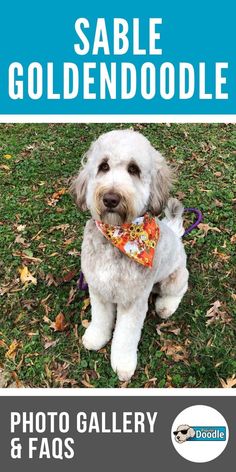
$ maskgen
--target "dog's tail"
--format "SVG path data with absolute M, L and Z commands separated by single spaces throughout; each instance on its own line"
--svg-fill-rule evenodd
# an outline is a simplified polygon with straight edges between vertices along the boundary
M 183 219 L 183 214 L 184 208 L 181 202 L 175 198 L 170 198 L 167 203 L 167 205 L 164 211 L 165 215 L 165 217 L 163 220 L 167 226 L 169 226 L 176 235 L 180 237 L 184 234 Z

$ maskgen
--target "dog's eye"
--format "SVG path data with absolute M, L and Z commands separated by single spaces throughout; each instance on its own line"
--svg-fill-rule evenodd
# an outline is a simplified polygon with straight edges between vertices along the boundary
M 141 172 L 139 168 L 136 164 L 132 163 L 130 165 L 129 163 L 128 170 L 129 174 L 132 175 L 140 177 L 138 176 L 140 176 L 140 172 Z
M 110 169 L 109 164 L 105 161 L 101 163 L 98 168 L 98 172 L 108 172 Z

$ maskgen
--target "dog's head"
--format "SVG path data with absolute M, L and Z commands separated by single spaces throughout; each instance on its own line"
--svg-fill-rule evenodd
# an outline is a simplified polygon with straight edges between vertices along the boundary
M 84 158 L 84 164 L 78 176 L 74 180 L 71 188 L 80 209 L 84 210 L 89 209 L 93 218 L 113 225 L 131 221 L 135 218 L 143 214 L 148 210 L 154 215 L 159 214 L 167 201 L 171 184 L 171 174 L 170 170 L 161 154 L 153 148 L 148 140 L 140 133 L 129 130 L 114 130 L 100 136 L 90 147 Z
M 195 432 L 193 428 L 187 425 L 180 425 L 174 433 L 176 442 L 180 443 L 179 444 L 183 443 L 189 439 L 194 437 L 195 436 Z

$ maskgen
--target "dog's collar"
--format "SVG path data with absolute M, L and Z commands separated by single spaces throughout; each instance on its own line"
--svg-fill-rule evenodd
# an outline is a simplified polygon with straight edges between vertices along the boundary
M 155 218 L 146 213 L 144 216 L 140 216 L 130 223 L 125 223 L 121 225 L 112 225 L 95 220 L 96 225 L 99 231 L 117 248 L 126 255 L 141 265 L 151 268 L 153 264 L 153 260 L 156 246 L 158 242 L 160 234 L 159 226 Z

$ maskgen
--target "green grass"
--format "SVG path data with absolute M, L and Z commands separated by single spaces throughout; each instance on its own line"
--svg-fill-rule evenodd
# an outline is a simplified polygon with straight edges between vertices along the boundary
M 91 141 L 107 130 L 127 127 L 127 125 L 79 124 L 7 124 L 0 127 L 0 367 L 4 372 L 6 385 L 38 387 L 85 387 L 91 384 L 96 387 L 119 387 L 120 383 L 110 367 L 109 357 L 110 345 L 98 353 L 90 353 L 81 346 L 81 337 L 84 331 L 82 321 L 90 319 L 90 307 L 84 309 L 85 294 L 74 290 L 80 269 L 79 254 L 84 225 L 88 215 L 79 213 L 67 192 L 62 195 L 54 206 L 50 206 L 53 193 L 68 187 L 71 176 L 78 170 L 81 158 Z M 221 231 L 209 229 L 207 236 L 203 230 L 195 230 L 185 240 L 190 276 L 190 287 L 175 315 L 161 327 L 161 337 L 155 327 L 162 322 L 155 315 L 151 305 L 145 324 L 139 348 L 138 368 L 128 387 L 221 387 L 220 379 L 230 379 L 236 372 L 234 303 L 232 284 L 234 263 L 233 256 L 233 236 L 236 231 L 233 227 L 233 176 L 236 153 L 236 126 L 231 124 L 144 124 L 132 126 L 147 136 L 155 147 L 159 149 L 176 168 L 178 177 L 173 193 L 179 195 L 185 206 L 199 207 L 204 213 L 204 223 Z M 206 312 L 217 299 L 221 304 L 220 310 L 225 313 L 222 323 L 218 321 L 206 326 Z M 19 278 L 19 270 L 24 264 L 37 279 L 37 285 L 30 284 L 24 287 Z M 68 325 L 63 332 L 54 332 L 49 320 L 53 321 L 60 312 L 64 314 Z M 9 349 L 15 339 L 16 343 L 12 355 Z M 68 304 L 69 293 L 74 294 L 74 299 Z M 52 277 L 56 280 L 58 286 L 50 285 Z M 62 279 L 69 272 L 68 281 Z M 57 342 L 45 349 L 53 341 Z

